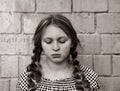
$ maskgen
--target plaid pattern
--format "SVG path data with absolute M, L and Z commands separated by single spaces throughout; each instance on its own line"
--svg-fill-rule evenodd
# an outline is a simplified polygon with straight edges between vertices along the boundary
M 84 74 L 86 78 L 90 84 L 90 86 L 93 91 L 96 91 L 101 88 L 99 86 L 98 83 L 98 78 L 97 80 L 98 76 L 94 71 L 90 69 L 85 66 L 82 66 L 80 67 Z
M 38 84 L 38 88 L 37 91 L 76 91 L 76 88 L 74 87 L 75 85 L 75 83 L 73 79 L 72 78 L 68 78 L 63 80 L 57 80 L 53 82 L 51 82 L 51 80 L 43 78 L 42 77 L 42 81 Z
M 48 79 L 42 78 L 41 83 L 40 81 L 37 85 L 37 87 L 36 91 L 77 91 L 75 87 L 75 83 L 74 78 L 67 78 L 63 80 L 60 80 L 52 81 Z M 88 68 L 85 66 L 80 66 L 80 68 L 84 74 L 87 80 L 89 81 L 90 85 L 92 91 L 98 91 L 99 87 L 98 82 L 97 84 L 97 79 L 98 77 L 96 73 L 92 70 Z M 25 71 L 19 76 L 17 85 L 16 86 L 17 91 L 29 91 L 28 88 L 28 81 L 27 83 L 28 73 Z

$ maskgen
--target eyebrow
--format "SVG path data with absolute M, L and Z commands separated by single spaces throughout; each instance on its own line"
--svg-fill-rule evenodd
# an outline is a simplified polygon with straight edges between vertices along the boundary
M 45 37 L 45 38 L 42 39 L 44 40 L 49 39 L 53 39 L 49 37 Z
M 60 37 L 57 39 L 63 39 L 61 38 L 68 39 L 67 37 L 66 37 Z

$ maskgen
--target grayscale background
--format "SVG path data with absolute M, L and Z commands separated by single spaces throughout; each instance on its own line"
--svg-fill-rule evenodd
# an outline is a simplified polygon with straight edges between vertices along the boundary
M 0 0 L 0 91 L 16 91 L 16 87 L 17 79 L 18 75 L 23 71 L 30 62 L 31 61 L 32 49 L 33 49 L 32 38 L 36 27 L 40 21 L 42 19 L 48 15 L 53 14 L 62 14 L 69 18 L 77 32 L 79 39 L 80 39 L 82 48 L 78 48 L 79 55 L 78 58 L 81 64 L 89 67 L 96 71 L 96 72 L 99 76 L 99 80 L 102 88 L 102 91 L 120 91 L 120 0 Z

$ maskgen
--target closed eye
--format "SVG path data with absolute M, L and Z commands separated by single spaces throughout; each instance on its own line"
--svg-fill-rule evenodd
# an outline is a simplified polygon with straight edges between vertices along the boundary
M 61 43 L 64 43 L 68 40 L 65 38 L 60 38 L 58 41 Z
M 49 38 L 45 39 L 44 42 L 48 44 L 52 43 L 53 40 Z

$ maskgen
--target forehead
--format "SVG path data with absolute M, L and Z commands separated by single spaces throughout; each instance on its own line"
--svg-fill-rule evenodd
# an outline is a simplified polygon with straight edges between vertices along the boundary
M 46 28 L 44 30 L 42 34 L 42 38 L 47 37 L 63 37 L 61 36 L 66 37 L 68 37 L 66 33 L 60 28 L 54 25 L 51 25 Z

